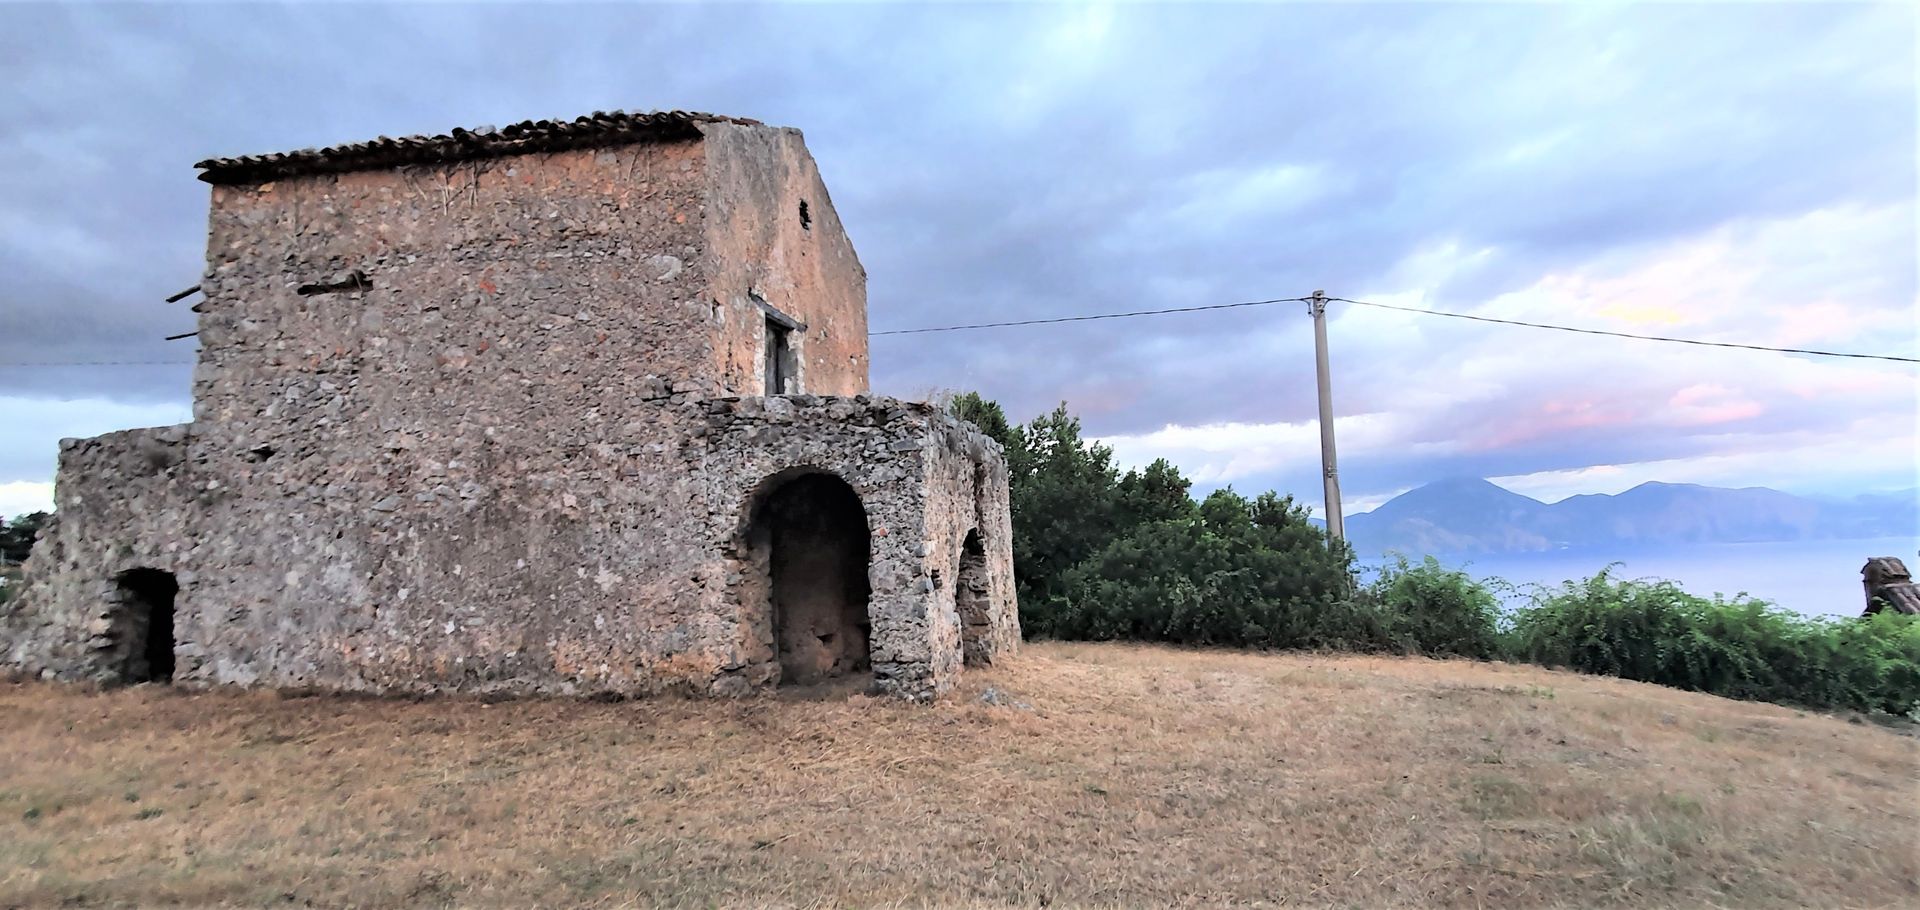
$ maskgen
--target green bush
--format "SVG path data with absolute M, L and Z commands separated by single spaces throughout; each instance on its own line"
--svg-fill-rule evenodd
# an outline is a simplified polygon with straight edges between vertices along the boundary
M 1310 649 L 1362 653 L 1406 653 L 1411 650 L 1403 634 L 1398 618 L 1378 602 L 1365 597 L 1352 597 L 1335 600 L 1319 606 L 1303 624 L 1300 646 Z
M 1446 568 L 1431 556 L 1415 565 L 1402 558 L 1381 569 L 1373 582 L 1356 594 L 1355 601 L 1378 617 L 1369 621 L 1384 624 L 1394 650 L 1438 656 L 1450 655 L 1481 659 L 1500 657 L 1499 602 L 1490 589 L 1461 571 Z
M 1836 708 L 1906 714 L 1920 706 L 1920 623 L 1913 617 L 1883 614 L 1864 618 L 1808 618 L 1746 596 L 1707 599 L 1687 593 L 1671 582 L 1619 580 L 1606 569 L 1592 577 L 1537 593 L 1531 604 L 1514 613 L 1505 648 L 1514 659 L 1744 699 L 1769 701 L 1822 709 Z
M 1251 502 L 1228 489 L 1214 492 L 1186 517 L 1162 519 L 1139 524 L 1063 574 L 1058 595 L 1030 613 L 1038 623 L 1031 631 L 1056 638 L 1148 640 L 1203 645 L 1297 647 L 1311 645 L 1313 630 L 1329 607 L 1339 603 L 1349 582 L 1346 548 L 1328 548 L 1321 532 L 1307 521 L 1305 509 L 1269 493 Z
M 1810 620 L 1747 597 L 1711 600 L 1688 594 L 1669 581 L 1618 581 L 1609 571 L 1537 593 L 1530 604 L 1504 617 L 1490 588 L 1429 558 L 1417 564 L 1400 559 L 1356 590 L 1350 549 L 1309 522 L 1304 507 L 1270 492 L 1251 499 L 1225 488 L 1195 503 L 1188 480 L 1165 460 L 1123 475 L 1113 465 L 1111 449 L 1083 438 L 1079 421 L 1063 406 L 1024 425 L 1011 424 L 998 404 L 969 393 L 952 399 L 953 413 L 972 421 L 1004 447 L 1010 472 L 1012 543 L 1022 628 L 1029 637 L 1154 641 L 1201 645 L 1407 653 L 1520 660 L 1747 699 L 1904 714 L 1920 711 L 1920 619 L 1886 613 L 1860 620 Z

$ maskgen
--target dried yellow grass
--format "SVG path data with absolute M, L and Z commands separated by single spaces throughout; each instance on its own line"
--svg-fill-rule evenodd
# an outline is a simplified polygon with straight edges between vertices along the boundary
M 0 684 L 0 906 L 837 906 L 1876 907 L 1920 905 L 1920 741 L 1897 732 L 1782 708 L 1518 666 L 1453 661 L 1192 651 L 1132 645 L 1030 645 L 1013 666 L 968 674 L 964 688 L 932 707 L 815 691 L 739 702 L 411 701 L 180 692 L 150 686 L 101 693 L 37 683 Z M 1031 709 L 980 703 L 989 685 Z

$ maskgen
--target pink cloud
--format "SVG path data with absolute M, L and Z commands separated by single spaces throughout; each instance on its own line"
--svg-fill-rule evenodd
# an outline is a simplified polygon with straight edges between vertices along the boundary
M 1680 426 L 1709 426 L 1753 418 L 1765 413 L 1765 407 L 1757 401 L 1724 386 L 1711 384 L 1696 384 L 1681 388 L 1668 399 L 1668 424 Z
M 1472 451 L 1492 451 L 1523 443 L 1546 439 L 1571 431 L 1632 424 L 1639 419 L 1634 409 L 1623 407 L 1616 401 L 1581 399 L 1551 399 L 1537 404 L 1531 414 L 1523 415 L 1512 421 L 1501 421 L 1486 435 L 1471 441 L 1468 449 Z

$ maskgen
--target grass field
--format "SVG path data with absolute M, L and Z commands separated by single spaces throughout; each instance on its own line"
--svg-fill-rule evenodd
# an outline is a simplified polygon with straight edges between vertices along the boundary
M 1185 651 L 1151 646 L 1030 645 L 1014 665 L 969 675 L 962 690 L 930 708 L 823 691 L 736 702 L 399 701 L 135 688 L 99 693 L 35 683 L 0 684 L 0 906 L 1153 906 L 1184 905 L 1532 907 L 1868 907 L 1920 905 L 1920 741 L 1898 731 L 1775 707 L 1517 666 L 1403 659 Z M 1024 705 L 981 703 L 987 685 Z

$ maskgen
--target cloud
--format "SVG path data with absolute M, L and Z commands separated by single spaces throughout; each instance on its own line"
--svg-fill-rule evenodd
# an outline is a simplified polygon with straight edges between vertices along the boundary
M 1813 491 L 1851 495 L 1909 490 L 1920 484 L 1910 441 L 1873 435 L 1870 427 L 1860 427 L 1861 433 L 1840 438 L 1802 439 L 1799 444 L 1778 445 L 1763 451 L 1738 451 L 1698 457 L 1578 468 L 1489 478 L 1505 488 L 1549 502 L 1584 493 L 1617 493 L 1646 482 L 1697 483 L 1716 486 L 1762 486 L 1780 489 L 1803 489 L 1809 475 L 1828 479 L 1828 489 Z
M 1310 291 L 1531 320 L 1784 345 L 1915 351 L 1915 10 L 1903 5 L 1621 6 L 1427 6 L 776 6 L 0 6 L 0 68 L 15 90 L 0 98 L 0 271 L 0 395 L 31 401 L 78 399 L 133 408 L 126 425 L 186 411 L 186 366 L 20 367 L 18 362 L 191 360 L 189 311 L 159 301 L 201 274 L 206 192 L 187 165 L 196 159 L 616 108 L 691 108 L 736 113 L 803 128 L 870 275 L 871 323 L 877 330 L 1290 297 Z M 1613 465 L 1750 464 L 1851 432 L 1914 447 L 1914 374 L 1896 368 L 1609 341 L 1342 307 L 1331 317 L 1344 476 L 1355 500 L 1450 474 L 1541 476 Z M 889 394 L 972 387 L 1029 416 L 1065 400 L 1121 452 L 1174 452 L 1210 479 L 1317 494 L 1311 341 L 1302 308 L 1290 304 L 1192 315 L 874 339 L 874 387 Z M 46 479 L 51 429 L 0 439 L 0 481 Z M 1837 451 L 1837 462 L 1790 480 L 1812 488 L 1889 481 L 1887 462 Z
M 0 484 L 43 483 L 53 478 L 60 439 L 90 437 L 122 429 L 171 425 L 191 419 L 191 408 L 183 401 L 151 403 L 125 402 L 102 398 L 86 398 L 69 400 L 0 396 L 0 414 L 6 414 L 6 444 L 0 446 Z
M 0 519 L 39 511 L 52 511 L 54 483 L 45 481 L 38 482 L 16 481 L 12 482 L 0 482 Z
M 1916 372 L 1897 365 L 1603 339 L 1524 328 L 1489 327 L 1379 309 L 1344 308 L 1330 317 L 1336 368 L 1337 431 L 1344 487 L 1353 502 L 1372 501 L 1426 480 L 1455 475 L 1528 476 L 1542 491 L 1578 493 L 1577 482 L 1610 485 L 1617 478 L 1687 480 L 1738 486 L 1763 482 L 1812 493 L 1912 486 L 1916 452 Z M 1844 251 L 1864 251 L 1875 264 L 1911 232 L 1911 207 L 1819 210 L 1796 217 L 1743 222 L 1670 244 L 1548 273 L 1476 310 L 1490 315 L 1624 331 L 1645 330 L 1629 305 L 1673 310 L 1696 337 L 1752 337 L 1800 323 L 1795 313 L 1819 286 L 1843 288 L 1848 318 L 1821 324 L 1818 344 L 1846 348 L 1912 351 L 1911 280 L 1881 269 L 1852 274 L 1833 261 Z M 1311 494 L 1318 486 L 1318 432 L 1310 417 L 1288 421 L 1185 425 L 1103 437 L 1129 465 L 1164 456 L 1184 466 L 1204 485 L 1269 486 Z M 1446 259 L 1422 250 L 1379 300 L 1418 307 Z M 1312 407 L 1310 379 L 1291 393 L 1302 409 Z

